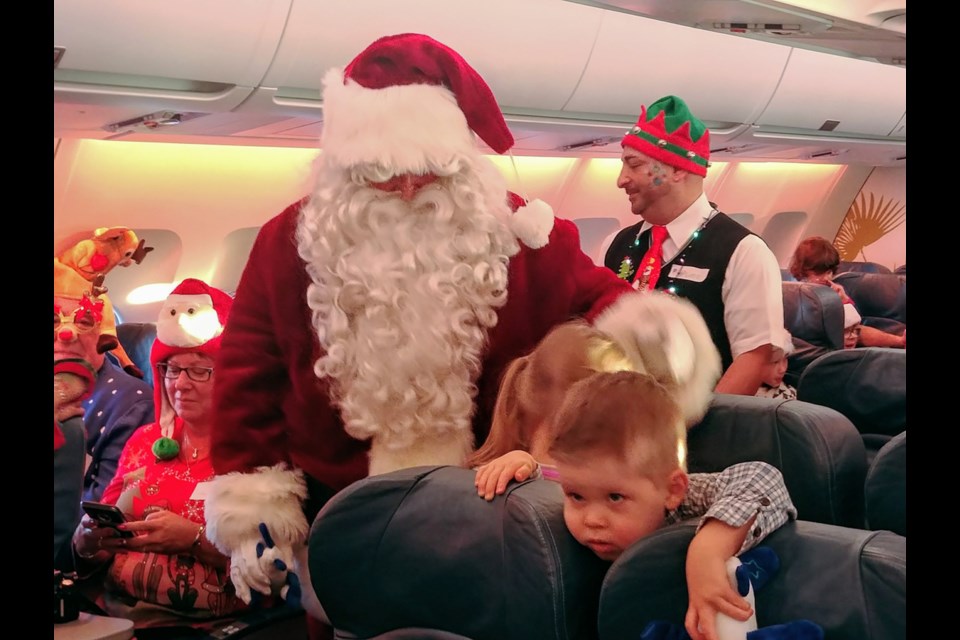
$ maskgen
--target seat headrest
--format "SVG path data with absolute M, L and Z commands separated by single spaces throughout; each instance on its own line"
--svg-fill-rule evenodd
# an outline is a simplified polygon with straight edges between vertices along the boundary
M 843 345 L 844 312 L 841 298 L 834 290 L 827 286 L 804 282 L 791 282 L 783 281 L 782 288 L 784 315 L 784 324 L 793 336 L 813 345 L 834 349 L 841 349 Z
M 477 496 L 473 470 L 456 467 L 418 467 L 363 479 L 335 495 L 317 515 L 310 532 L 309 566 L 317 596 L 335 629 L 357 638 L 370 638 L 398 630 L 418 628 L 444 631 L 476 640 L 541 637 L 576 640 L 595 637 L 597 596 L 607 563 L 600 560 L 568 534 L 563 518 L 563 497 L 559 485 L 549 480 L 535 480 L 509 486 L 506 494 L 488 502 Z

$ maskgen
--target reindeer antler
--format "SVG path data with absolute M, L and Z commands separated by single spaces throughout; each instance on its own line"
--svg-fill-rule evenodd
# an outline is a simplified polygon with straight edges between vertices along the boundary
M 96 275 L 91 282 L 91 295 L 95 298 L 107 293 L 108 289 L 103 285 L 106 275 L 101 273 Z
M 155 249 L 152 247 L 145 247 L 145 239 L 140 239 L 140 240 L 136 249 L 133 253 L 131 257 L 137 264 L 140 264 L 147 254 Z

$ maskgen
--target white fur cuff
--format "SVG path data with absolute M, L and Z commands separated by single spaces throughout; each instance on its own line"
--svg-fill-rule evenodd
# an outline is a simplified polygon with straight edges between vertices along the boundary
M 554 225 L 554 213 L 552 207 L 541 199 L 534 199 L 519 208 L 510 218 L 510 226 L 513 233 L 518 239 L 531 249 L 539 249 L 548 244 L 550 234 Z
M 260 467 L 251 473 L 231 473 L 215 477 L 205 502 L 206 535 L 220 551 L 228 555 L 252 538 L 259 538 L 258 525 L 262 522 L 266 524 L 271 536 L 278 545 L 304 544 L 310 527 L 301 508 L 307 492 L 306 484 L 301 471 L 289 469 L 282 464 L 271 467 Z
M 692 426 L 702 418 L 709 406 L 713 390 L 722 373 L 721 358 L 701 313 L 690 301 L 659 291 L 647 291 L 624 294 L 594 321 L 596 328 L 609 335 L 624 351 L 638 371 L 647 373 L 674 390 L 674 396 L 680 405 L 688 426 Z

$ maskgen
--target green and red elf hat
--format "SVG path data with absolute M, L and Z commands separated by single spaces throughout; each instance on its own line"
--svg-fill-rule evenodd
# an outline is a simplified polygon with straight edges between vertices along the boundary
M 622 141 L 622 146 L 629 146 L 648 156 L 677 168 L 705 177 L 709 162 L 709 132 L 705 125 L 691 113 L 685 102 L 679 97 L 669 95 L 657 100 L 648 107 L 643 107 L 637 124 L 627 132 Z

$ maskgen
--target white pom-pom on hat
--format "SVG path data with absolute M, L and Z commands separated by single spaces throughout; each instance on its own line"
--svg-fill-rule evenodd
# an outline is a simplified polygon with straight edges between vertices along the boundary
M 513 235 L 531 249 L 538 249 L 548 245 L 549 237 L 554 225 L 554 213 L 552 207 L 541 199 L 534 199 L 519 207 L 510 218 L 510 227 Z

